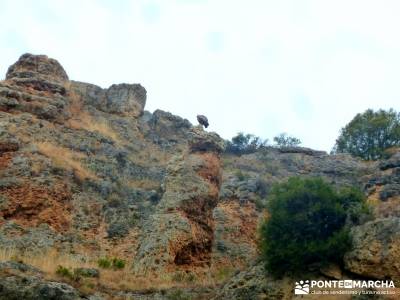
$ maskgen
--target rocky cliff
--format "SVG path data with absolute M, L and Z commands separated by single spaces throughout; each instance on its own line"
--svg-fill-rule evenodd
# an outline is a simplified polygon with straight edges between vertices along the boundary
M 268 148 L 252 154 L 237 156 L 224 153 L 224 141 L 215 133 L 208 132 L 173 114 L 159 110 L 152 113 L 145 110 L 146 90 L 139 84 L 115 84 L 106 89 L 90 84 L 70 80 L 62 66 L 55 60 L 42 55 L 23 54 L 8 70 L 5 80 L 0 82 L 0 250 L 0 299 L 274 299 L 290 299 L 293 295 L 291 278 L 275 281 L 266 273 L 258 259 L 257 232 L 271 185 L 292 176 L 321 176 L 337 186 L 354 185 L 364 190 L 373 209 L 373 218 L 351 229 L 355 248 L 346 254 L 343 272 L 355 277 L 399 279 L 399 228 L 400 162 L 398 153 L 386 160 L 378 162 L 365 162 L 348 155 L 329 155 L 324 152 L 303 148 Z M 97 268 L 100 258 L 117 258 L 126 262 L 125 270 L 101 269 L 99 277 L 89 278 L 56 271 L 57 266 Z

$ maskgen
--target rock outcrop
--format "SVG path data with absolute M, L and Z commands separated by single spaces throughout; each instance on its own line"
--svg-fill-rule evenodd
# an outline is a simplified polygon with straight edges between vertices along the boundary
M 346 269 L 356 274 L 371 278 L 381 279 L 390 278 L 394 280 L 400 280 L 400 218 L 392 217 L 390 218 L 378 219 L 353 228 L 351 233 L 353 241 L 353 250 L 346 254 L 344 260 Z
M 232 277 L 228 282 L 223 285 L 213 300 L 224 300 L 233 299 L 237 300 L 258 299 L 269 299 L 273 300 L 286 299 L 290 299 L 291 290 L 292 286 L 288 281 L 271 279 L 273 278 L 267 275 L 264 267 L 262 263 L 258 263 L 239 273 Z
M 16 63 L 9 67 L 5 81 L 1 82 L 0 87 L 0 111 L 20 111 L 32 113 L 40 118 L 54 121 L 61 122 L 71 117 L 71 110 L 66 108 L 76 103 L 75 95 L 78 94 L 83 98 L 83 104 L 91 105 L 104 112 L 126 116 L 138 117 L 142 115 L 146 102 L 146 90 L 139 84 L 113 84 L 107 89 L 103 89 L 94 85 L 84 83 L 69 81 L 67 74 L 57 60 L 41 55 L 23 54 Z
M 57 60 L 48 57 L 44 55 L 33 55 L 28 53 L 21 56 L 17 62 L 9 67 L 6 76 L 6 80 L 10 81 L 18 85 L 33 89 L 39 91 L 49 92 L 55 94 L 57 93 L 63 95 L 66 93 L 65 84 L 68 80 L 67 74 Z
M 38 117 L 44 119 L 55 120 L 60 122 L 70 116 L 65 108 L 68 102 L 66 97 L 68 92 L 66 88 L 68 81 L 68 77 L 65 71 L 57 61 L 44 55 L 23 54 L 18 61 L 9 68 L 6 76 L 6 80 L 0 83 L 0 111 L 12 112 L 19 111 L 32 113 Z
M 94 85 L 85 83 L 72 81 L 71 84 L 71 89 L 79 95 L 81 96 L 84 104 L 91 105 L 104 112 L 126 116 L 139 117 L 143 115 L 144 109 L 146 102 L 146 89 L 139 84 L 113 84 L 107 90 Z
M 189 147 L 185 153 L 176 156 L 169 162 L 165 184 L 165 192 L 155 212 L 145 226 L 143 236 L 136 256 L 134 268 L 137 273 L 146 273 L 175 268 L 199 266 L 210 264 L 214 227 L 212 215 L 213 208 L 217 205 L 219 190 L 221 182 L 220 153 L 223 149 L 224 143 L 216 134 L 203 131 L 201 127 L 195 127 L 190 133 Z
M 147 112 L 140 120 L 140 124 L 142 127 L 146 138 L 156 144 L 160 146 L 163 150 L 168 151 L 175 148 L 179 145 L 181 140 L 186 140 L 190 137 L 188 136 L 189 130 L 192 126 L 192 125 L 189 121 L 180 117 L 164 111 L 160 110 L 156 110 L 152 114 Z
M 9 300 L 18 300 L 22 299 L 27 300 L 35 300 L 39 299 L 46 300 L 71 300 L 88 299 L 82 295 L 73 287 L 67 284 L 56 282 L 48 281 L 43 278 L 43 273 L 39 270 L 31 266 L 21 263 L 10 261 L 6 262 L 0 263 L 0 299 Z

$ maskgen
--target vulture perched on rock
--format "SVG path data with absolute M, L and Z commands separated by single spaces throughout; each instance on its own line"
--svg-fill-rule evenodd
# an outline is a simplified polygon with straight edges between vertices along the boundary
M 200 124 L 204 126 L 206 129 L 209 125 L 208 120 L 206 116 L 202 115 L 197 115 L 197 119 L 199 123 Z

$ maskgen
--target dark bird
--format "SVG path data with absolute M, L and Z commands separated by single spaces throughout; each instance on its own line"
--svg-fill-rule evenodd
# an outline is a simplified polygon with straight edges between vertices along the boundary
M 208 120 L 206 116 L 202 115 L 197 115 L 197 119 L 199 123 L 200 124 L 204 126 L 206 129 L 209 125 Z

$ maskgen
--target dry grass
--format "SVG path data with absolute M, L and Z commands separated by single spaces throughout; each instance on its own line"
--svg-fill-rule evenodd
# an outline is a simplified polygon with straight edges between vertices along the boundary
M 61 265 L 72 269 L 82 267 L 92 267 L 92 264 L 87 262 L 82 262 L 82 260 L 79 260 L 70 255 L 62 255 L 54 249 L 40 255 L 39 254 L 33 255 L 26 253 L 22 253 L 12 248 L 6 249 L 0 249 L 0 261 L 6 261 L 15 260 L 24 262 L 26 264 L 31 265 L 43 271 L 48 275 L 54 274 L 57 266 Z
M 55 166 L 65 170 L 73 171 L 74 175 L 78 180 L 93 179 L 97 179 L 96 175 L 82 166 L 81 162 L 79 160 L 84 158 L 86 156 L 81 153 L 75 152 L 67 148 L 57 146 L 48 142 L 40 142 L 35 144 L 39 152 L 52 160 Z
M 148 179 L 143 179 L 139 180 L 134 180 L 124 181 L 125 185 L 131 188 L 137 188 L 141 189 L 152 190 L 150 189 L 156 190 L 160 187 L 160 183 L 159 182 Z
M 66 124 L 69 127 L 73 129 L 81 129 L 93 132 L 97 132 L 119 144 L 123 143 L 116 132 L 112 129 L 108 121 L 104 120 L 99 121 L 94 119 L 86 110 L 84 110 L 81 98 L 77 94 L 70 90 L 69 96 L 70 102 L 69 111 L 71 114 L 72 118 L 67 121 Z
M 71 255 L 61 254 L 54 249 L 40 255 L 36 255 L 22 254 L 13 249 L 0 249 L 0 261 L 8 261 L 13 260 L 21 261 L 42 270 L 45 274 L 46 279 L 51 280 L 64 281 L 73 285 L 86 293 L 92 293 L 100 290 L 107 292 L 114 290 L 139 291 L 154 289 L 160 290 L 174 288 L 183 288 L 204 286 L 211 287 L 215 287 L 220 283 L 227 280 L 233 274 L 234 270 L 232 266 L 220 267 L 213 266 L 213 267 L 195 270 L 190 272 L 180 271 L 172 271 L 165 274 L 140 276 L 133 274 L 129 266 L 132 264 L 132 261 L 127 262 L 126 266 L 123 270 L 104 269 L 100 269 L 100 278 L 86 278 L 80 282 L 74 282 L 67 278 L 61 277 L 55 273 L 58 266 L 62 266 L 73 270 L 81 267 L 98 268 L 97 259 L 84 254 L 85 261 L 79 260 Z
M 119 144 L 122 144 L 122 139 L 121 141 L 117 133 L 113 130 L 111 128 L 107 121 L 95 121 L 91 115 L 86 111 L 82 111 L 77 115 L 76 115 L 71 119 L 66 122 L 68 126 L 73 129 L 82 129 L 93 132 L 97 132 Z

